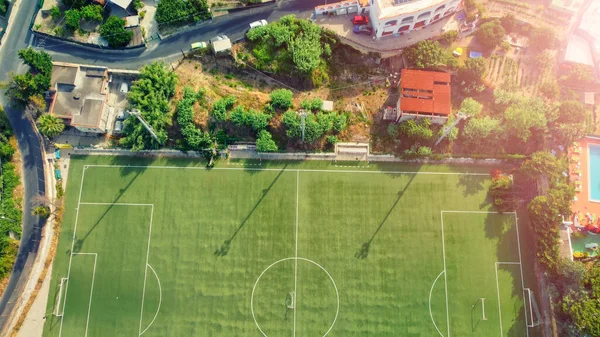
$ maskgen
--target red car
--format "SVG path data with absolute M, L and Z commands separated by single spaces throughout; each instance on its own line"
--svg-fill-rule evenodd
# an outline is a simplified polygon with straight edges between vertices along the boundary
M 368 24 L 369 20 L 368 16 L 360 15 L 358 15 L 353 17 L 352 22 L 355 25 L 361 25 Z

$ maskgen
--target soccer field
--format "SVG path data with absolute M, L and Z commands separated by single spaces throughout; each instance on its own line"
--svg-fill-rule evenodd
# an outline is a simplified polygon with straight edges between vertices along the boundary
M 149 161 L 100 157 L 72 157 L 63 222 L 52 277 L 44 336 L 72 337 L 123 336 L 385 336 L 496 336 L 525 337 L 538 335 L 526 326 L 532 322 L 526 290 L 531 268 L 524 263 L 516 213 L 495 214 L 487 198 L 489 179 L 488 169 L 444 167 L 390 166 L 364 169 L 336 167 L 327 163 L 253 163 L 247 166 L 223 163 L 208 171 L 192 161 Z

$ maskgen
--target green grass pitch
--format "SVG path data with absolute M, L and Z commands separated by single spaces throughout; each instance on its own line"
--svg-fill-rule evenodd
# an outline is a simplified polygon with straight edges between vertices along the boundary
M 520 337 L 537 336 L 536 330 L 527 328 L 523 287 L 532 287 L 529 249 L 522 247 L 524 227 L 513 213 L 495 214 L 487 198 L 488 168 L 433 166 L 374 166 L 364 169 L 340 168 L 325 162 L 282 163 L 266 162 L 251 167 L 222 163 L 212 170 L 203 169 L 202 163 L 180 160 L 145 161 L 140 159 L 100 157 L 72 157 L 63 220 L 52 278 L 44 337 L 99 336 L 335 336 L 437 336 Z M 61 289 L 61 278 L 68 278 Z

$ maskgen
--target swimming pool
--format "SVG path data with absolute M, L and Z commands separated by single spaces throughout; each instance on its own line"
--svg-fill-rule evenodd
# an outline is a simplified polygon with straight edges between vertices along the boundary
M 589 145 L 589 168 L 590 190 L 590 200 L 593 201 L 600 202 L 600 146 L 596 145 Z

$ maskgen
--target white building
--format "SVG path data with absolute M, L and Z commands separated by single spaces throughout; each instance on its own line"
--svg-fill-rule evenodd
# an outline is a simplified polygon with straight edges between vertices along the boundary
M 400 35 L 408 33 L 412 31 L 421 29 L 449 15 L 453 14 L 461 3 L 461 0 L 370 0 L 369 13 L 371 23 L 374 29 L 374 35 L 378 38 L 393 35 Z

